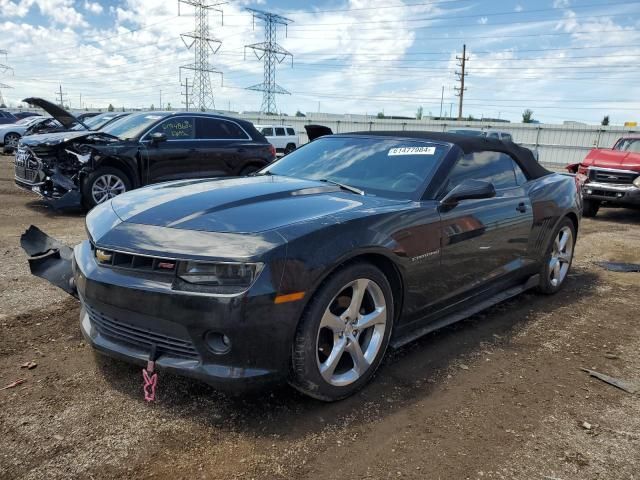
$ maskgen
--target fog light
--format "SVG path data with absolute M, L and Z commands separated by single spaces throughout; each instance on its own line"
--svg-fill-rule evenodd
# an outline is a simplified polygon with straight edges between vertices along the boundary
M 587 190 L 586 191 L 587 194 L 591 194 L 594 192 L 590 189 L 589 189 Z
M 623 193 L 617 193 L 616 197 L 617 196 L 619 198 L 621 198 L 623 195 Z
M 231 348 L 231 342 L 228 336 L 218 332 L 208 331 L 205 336 L 205 341 L 208 347 L 213 353 L 218 354 L 225 354 L 229 352 Z

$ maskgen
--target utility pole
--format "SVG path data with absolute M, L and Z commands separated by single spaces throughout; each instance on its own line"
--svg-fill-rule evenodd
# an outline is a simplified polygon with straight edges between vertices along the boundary
M 159 92 L 159 105 L 161 111 L 162 109 L 162 89 L 160 89 Z
M 440 118 L 442 118 L 443 110 L 443 105 L 444 91 L 445 87 L 443 84 L 442 89 L 441 97 L 440 112 Z
M 67 94 L 63 92 L 62 87 L 63 86 L 59 85 L 59 91 L 54 94 L 58 97 L 60 107 L 64 108 L 64 95 L 66 95 Z
M 291 63 L 293 67 L 293 55 L 282 47 L 277 42 L 277 26 L 282 24 L 285 28 L 285 36 L 287 26 L 292 20 L 276 14 L 250 8 L 245 9 L 253 14 L 254 29 L 256 19 L 263 21 L 265 30 L 264 42 L 244 46 L 246 59 L 246 48 L 252 49 L 258 60 L 264 60 L 264 65 L 263 82 L 246 88 L 246 89 L 263 92 L 263 98 L 260 112 L 272 114 L 277 114 L 275 94 L 291 94 L 288 91 L 276 84 L 275 77 L 277 63 L 282 63 L 287 57 L 291 57 Z
M 83 94 L 79 93 L 79 108 L 82 109 L 82 95 Z
M 209 61 L 209 55 L 214 55 L 219 51 L 222 41 L 210 35 L 209 20 L 209 11 L 214 10 L 223 15 L 222 10 L 218 7 L 227 3 L 226 1 L 192 0 L 178 0 L 178 12 L 180 16 L 180 3 L 195 7 L 195 28 L 193 32 L 181 34 L 181 38 L 186 47 L 194 52 L 194 62 L 180 67 L 179 72 L 180 81 L 182 82 L 182 69 L 193 71 L 192 93 L 184 100 L 188 102 L 186 106 L 187 110 L 192 106 L 197 110 L 203 111 L 215 108 L 214 93 L 210 77 L 211 72 L 223 76 L 220 71 L 212 67 Z
M 466 44 L 464 44 L 462 57 L 455 56 L 461 68 L 461 72 L 456 71 L 455 73 L 458 77 L 458 81 L 460 82 L 460 87 L 455 87 L 455 89 L 458 93 L 455 94 L 459 97 L 459 101 L 458 120 L 462 120 L 463 110 L 463 102 L 465 87 L 466 67 L 466 63 L 469 59 L 466 55 Z
M 11 86 L 3 83 L 0 83 L 0 105 L 4 107 L 6 104 L 4 98 L 2 94 L 2 89 L 7 89 L 12 88 Z M 12 68 L 5 64 L 1 63 L 0 64 L 0 73 L 4 73 L 8 70 L 13 70 Z M 5 58 L 5 63 L 6 61 L 7 55 L 7 51 L 5 50 L 0 49 L 0 55 L 4 56 Z
M 185 97 L 185 100 L 182 102 L 185 106 L 186 111 L 189 111 L 189 79 L 187 76 L 183 85 L 181 82 L 181 86 L 184 86 L 184 93 L 181 95 Z

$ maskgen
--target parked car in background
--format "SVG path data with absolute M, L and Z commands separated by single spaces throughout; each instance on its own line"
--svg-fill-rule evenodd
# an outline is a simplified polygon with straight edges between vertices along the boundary
M 255 125 L 256 128 L 276 149 L 277 154 L 285 155 L 295 150 L 299 145 L 298 136 L 294 128 L 295 127 L 283 125 Z
M 110 124 L 130 114 L 130 112 L 106 112 L 85 119 L 83 122 L 84 127 L 85 125 L 90 130 L 97 131 Z M 81 126 L 77 126 L 72 130 L 82 130 Z
M 84 112 L 74 116 L 82 122 L 92 117 L 96 116 L 100 114 L 100 112 Z M 109 112 L 112 113 L 114 112 Z
M 320 400 L 335 401 L 354 394 L 372 378 L 389 346 L 397 347 L 530 289 L 549 295 L 560 290 L 569 276 L 580 219 L 580 192 L 573 177 L 549 172 L 535 162 L 530 151 L 511 143 L 436 133 L 396 131 L 332 135 L 318 138 L 250 177 L 169 182 L 130 192 L 96 207 L 86 218 L 87 241 L 54 258 L 51 245 L 61 245 L 32 227 L 21 239 L 33 262 L 40 262 L 47 251 L 50 263 L 38 273 L 68 291 L 75 285 L 81 303 L 80 328 L 85 338 L 98 351 L 148 368 L 195 377 L 221 387 L 232 388 L 285 378 L 297 389 Z
M 13 114 L 16 118 L 20 119 L 37 116 L 40 116 L 40 114 L 33 112 L 14 112 Z
M 84 207 L 88 209 L 129 190 L 148 184 L 179 179 L 247 175 L 261 169 L 275 159 L 275 148 L 247 121 L 213 114 L 184 112 L 160 112 L 133 113 L 119 119 L 97 131 L 79 130 L 23 137 L 20 142 L 15 158 L 15 182 L 20 187 L 40 195 L 56 208 Z
M 0 110 L 0 124 L 9 124 L 14 123 L 19 119 L 16 117 L 11 113 L 6 111 Z
M 583 212 L 584 217 L 595 217 L 601 207 L 640 207 L 640 135 L 628 135 L 617 140 L 612 149 L 592 149 L 581 163 L 566 166 L 568 171 L 575 174 L 582 185 L 582 193 L 584 201 Z
M 513 142 L 512 135 L 508 132 L 496 130 L 489 130 L 467 129 L 450 129 L 447 133 L 452 133 L 471 136 L 483 137 L 497 139 L 497 140 Z
M 54 130 L 62 130 L 63 126 L 51 117 L 36 116 L 34 117 L 28 117 L 11 124 L 0 125 L 0 147 L 4 153 L 8 153 L 13 152 L 22 136 L 27 135 L 31 133 L 46 132 Z

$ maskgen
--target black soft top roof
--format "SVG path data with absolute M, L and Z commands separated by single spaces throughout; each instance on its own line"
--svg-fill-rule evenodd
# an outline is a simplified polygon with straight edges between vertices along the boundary
M 352 135 L 385 136 L 435 141 L 449 143 L 456 145 L 465 153 L 484 151 L 494 151 L 506 153 L 513 157 L 529 179 L 539 178 L 553 173 L 546 169 L 536 161 L 531 150 L 520 146 L 512 142 L 506 142 L 494 139 L 450 133 L 414 131 L 363 131 L 340 134 L 338 135 Z

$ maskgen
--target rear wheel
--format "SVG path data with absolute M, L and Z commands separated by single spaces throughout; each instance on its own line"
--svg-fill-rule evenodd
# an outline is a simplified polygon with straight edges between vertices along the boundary
M 584 199 L 583 202 L 583 216 L 591 218 L 596 216 L 601 205 L 601 202 L 596 200 Z
M 295 340 L 292 358 L 292 374 L 290 383 L 305 394 L 324 401 L 335 401 L 351 395 L 365 385 L 371 378 L 380 364 L 388 344 L 393 322 L 393 295 L 388 281 L 382 272 L 369 263 L 354 263 L 335 273 L 321 286 L 312 299 L 299 325 Z
M 286 155 L 292 152 L 296 149 L 296 145 L 292 143 L 288 143 L 284 150 L 284 154 Z
M 261 169 L 261 167 L 257 165 L 248 165 L 243 168 L 240 172 L 240 176 L 246 176 L 256 172 Z
M 575 241 L 575 228 L 573 222 L 568 218 L 564 218 L 554 232 L 551 242 L 547 249 L 544 262 L 540 274 L 540 282 L 538 289 L 541 293 L 551 294 L 555 293 L 561 289 L 564 284 L 571 267 L 574 253 Z
M 131 190 L 131 183 L 128 177 L 121 171 L 115 168 L 109 167 L 102 167 L 88 175 L 83 184 L 83 204 L 85 208 L 90 209 L 97 205 L 125 192 Z

